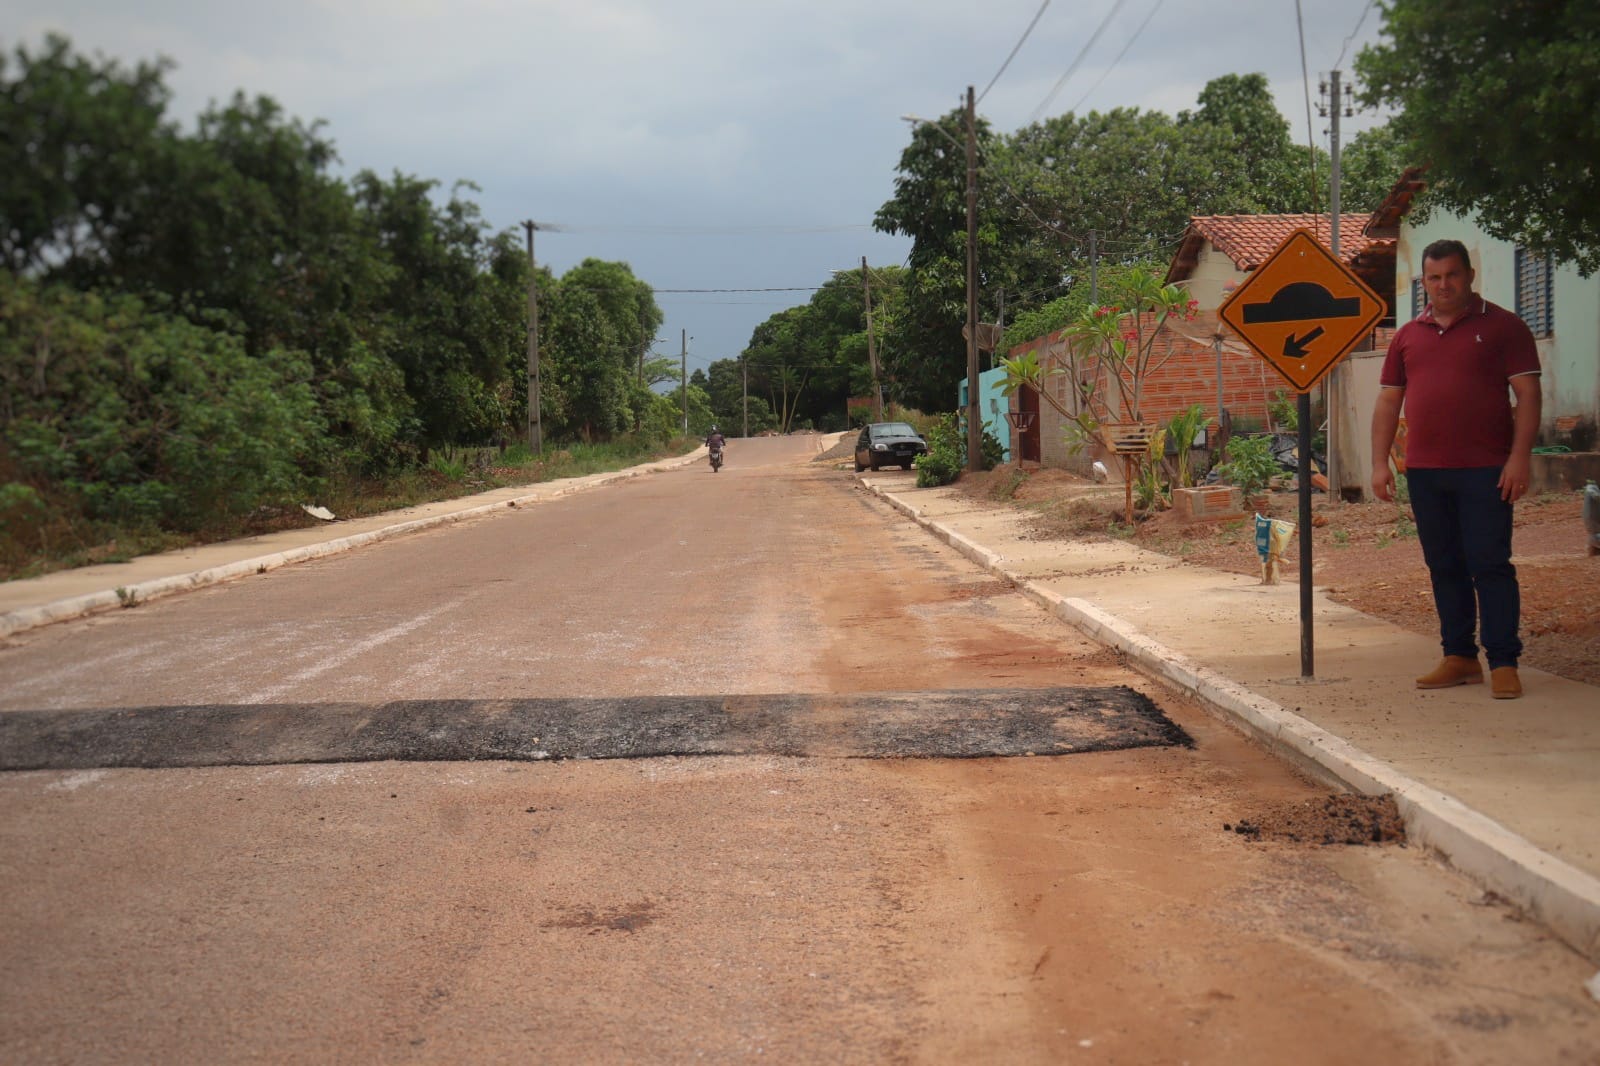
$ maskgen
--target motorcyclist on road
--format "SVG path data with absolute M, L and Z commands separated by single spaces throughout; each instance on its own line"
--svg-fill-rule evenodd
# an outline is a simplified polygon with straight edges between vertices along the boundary
M 721 465 L 722 453 L 725 443 L 725 438 L 717 426 L 713 424 L 705 441 L 709 452 L 709 458 L 713 471 L 717 471 Z

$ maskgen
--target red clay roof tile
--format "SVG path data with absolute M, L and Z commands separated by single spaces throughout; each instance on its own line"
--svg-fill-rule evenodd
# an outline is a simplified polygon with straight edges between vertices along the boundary
M 1241 271 L 1251 270 L 1266 260 L 1295 229 L 1307 229 L 1326 244 L 1330 235 L 1329 217 L 1324 214 L 1278 214 L 1261 215 L 1194 216 L 1190 222 L 1190 234 L 1198 233 L 1229 257 Z M 1340 216 L 1340 258 L 1348 264 L 1370 248 L 1394 243 L 1392 239 L 1368 237 L 1363 231 L 1372 216 L 1363 213 Z

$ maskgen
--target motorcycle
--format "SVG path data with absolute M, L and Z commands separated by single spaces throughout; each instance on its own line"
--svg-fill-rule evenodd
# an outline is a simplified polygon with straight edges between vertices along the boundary
M 709 454 L 709 460 L 713 472 L 719 472 L 721 466 L 723 462 L 723 451 L 721 447 L 710 447 Z

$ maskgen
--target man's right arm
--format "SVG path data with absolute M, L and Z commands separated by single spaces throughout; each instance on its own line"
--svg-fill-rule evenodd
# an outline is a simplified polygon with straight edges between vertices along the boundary
M 1380 500 L 1389 501 L 1393 499 L 1394 473 L 1390 466 L 1390 454 L 1396 435 L 1405 392 L 1403 387 L 1386 386 L 1381 388 L 1373 413 L 1371 432 L 1372 459 L 1371 482 L 1374 492 Z

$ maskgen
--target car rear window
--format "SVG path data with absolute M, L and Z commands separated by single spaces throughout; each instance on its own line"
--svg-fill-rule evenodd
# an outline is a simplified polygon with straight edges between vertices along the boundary
M 909 424 L 901 423 L 888 423 L 872 427 L 873 436 L 915 436 L 916 432 Z

